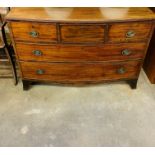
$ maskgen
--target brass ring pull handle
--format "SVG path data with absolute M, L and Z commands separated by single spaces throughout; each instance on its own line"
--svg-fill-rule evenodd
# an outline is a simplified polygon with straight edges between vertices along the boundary
M 36 70 L 36 74 L 41 75 L 45 73 L 45 71 L 41 69 L 37 69 L 39 70 Z
M 35 50 L 31 52 L 36 56 L 41 56 L 42 54 L 43 53 L 39 50 Z
M 127 32 L 126 35 L 127 38 L 131 38 L 135 36 L 136 33 L 132 30 L 131 30 Z
M 29 31 L 29 35 L 32 37 L 38 37 L 39 33 L 35 31 L 31 31 L 30 33 Z
M 132 53 L 131 50 L 125 49 L 122 51 L 122 55 L 128 56 L 129 55 Z
M 126 69 L 123 67 L 122 67 L 118 69 L 117 72 L 118 74 L 122 74 L 126 73 Z

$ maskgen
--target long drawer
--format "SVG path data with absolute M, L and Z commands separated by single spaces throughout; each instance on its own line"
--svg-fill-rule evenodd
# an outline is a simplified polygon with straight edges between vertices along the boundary
M 20 62 L 20 65 L 22 70 L 23 78 L 26 79 L 30 79 L 45 80 L 59 82 L 67 82 L 88 81 L 104 81 L 111 80 L 126 79 L 130 78 L 131 79 L 137 78 L 140 69 L 141 61 L 127 61 L 129 62 L 119 63 L 69 63 L 49 63 L 29 62 Z
M 16 49 L 20 60 L 29 61 L 40 61 L 57 62 L 61 62 L 68 61 L 66 62 L 94 61 L 104 61 L 121 60 L 138 59 L 143 58 L 144 54 L 144 50 L 146 45 L 146 43 L 138 43 L 118 44 L 112 44 L 114 45 L 108 44 L 98 46 L 94 46 L 68 45 L 44 45 L 17 43 L 16 44 Z

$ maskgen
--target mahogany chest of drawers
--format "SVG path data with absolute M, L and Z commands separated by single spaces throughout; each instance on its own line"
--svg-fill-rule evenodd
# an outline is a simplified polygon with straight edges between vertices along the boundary
M 14 42 L 14 46 L 20 69 L 24 90 L 29 89 L 29 84 L 33 81 L 41 81 L 66 84 L 87 84 L 123 80 L 128 81 L 132 88 L 136 88 L 138 78 L 152 33 L 154 27 L 153 23 L 155 16 L 149 8 L 13 8 L 8 15 L 6 19 L 8 21 L 12 35 L 12 41 Z

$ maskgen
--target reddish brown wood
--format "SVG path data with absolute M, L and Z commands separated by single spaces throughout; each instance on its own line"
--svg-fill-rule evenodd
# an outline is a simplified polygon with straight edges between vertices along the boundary
M 137 78 L 137 72 L 139 72 L 139 67 L 141 63 L 140 61 L 128 61 L 130 62 L 120 63 L 48 63 L 28 62 L 21 62 L 21 66 L 23 71 L 23 78 L 26 79 L 30 79 L 54 81 L 58 82 L 65 81 L 71 83 L 69 82 L 83 81 L 87 82 L 88 81 L 100 81 L 113 80 L 130 78 L 133 79 Z M 118 73 L 120 68 L 124 68 L 125 72 L 126 73 Z M 38 69 L 42 71 L 42 73 L 37 73 Z
M 133 22 L 135 23 L 130 23 L 112 24 L 109 29 L 109 40 L 107 41 L 112 42 L 129 42 L 142 41 L 146 41 L 148 40 L 152 25 L 152 23 L 143 23 Z M 126 36 L 126 35 L 128 31 L 132 31 L 136 34 L 134 36 L 130 38 Z
M 13 33 L 12 39 L 14 43 L 14 47 L 16 48 L 16 55 L 19 61 L 20 70 L 21 70 L 24 89 L 28 89 L 31 80 L 34 81 L 38 81 L 62 83 L 72 83 L 76 84 L 83 83 L 94 83 L 121 80 L 128 80 L 132 88 L 136 88 L 138 78 L 143 61 L 152 32 L 152 27 L 155 16 L 148 8 L 71 8 L 48 8 L 29 8 L 23 8 L 23 11 L 21 15 L 20 8 L 16 8 L 7 16 L 7 21 L 11 24 L 11 28 Z M 29 32 L 35 31 L 39 34 L 35 37 L 30 37 Z M 121 52 L 127 48 L 130 54 L 125 55 Z M 130 31 L 134 32 L 130 37 L 125 34 Z M 41 51 L 41 54 L 37 54 L 36 50 Z M 28 16 L 23 15 L 29 12 Z
M 0 33 L 0 48 L 4 48 L 5 45 L 2 39 L 2 33 Z M 1 27 L 1 25 L 0 26 Z M 2 31 L 0 30 L 0 31 Z M 1 28 L 0 29 L 1 29 Z
M 108 44 L 95 46 L 81 45 L 64 45 L 58 44 L 60 45 L 36 44 L 32 44 L 16 43 L 17 54 L 18 54 L 20 60 L 29 61 L 37 61 L 58 62 L 73 62 L 94 61 L 110 61 L 114 60 L 116 61 L 134 59 L 142 59 L 144 54 L 144 50 L 146 45 L 146 43 L 136 43 L 112 44 L 114 45 Z M 123 55 L 122 51 L 126 49 L 132 52 L 128 55 Z M 41 53 L 41 55 L 37 56 L 34 53 L 35 50 L 39 50 Z
M 95 43 L 104 42 L 104 38 L 105 34 L 104 35 L 105 30 L 104 29 L 104 25 L 90 24 L 92 25 L 88 24 L 76 24 L 70 25 L 72 24 L 67 24 L 65 25 L 60 25 L 60 31 L 61 35 L 60 37 L 62 42 L 67 43 Z
M 146 59 L 145 59 L 143 67 L 145 72 L 149 79 L 152 84 L 155 84 L 155 32 L 154 30 L 151 41 L 150 42 L 150 43 L 146 57 Z M 155 14 L 155 8 L 151 8 L 154 12 Z
M 38 21 L 51 22 L 55 21 L 62 22 L 73 22 L 71 23 L 80 22 L 85 22 L 87 23 L 92 22 L 96 23 L 97 22 L 104 22 L 129 21 L 139 21 L 150 20 L 154 20 L 155 16 L 149 8 L 143 7 L 122 7 L 117 8 L 115 7 L 111 8 L 105 7 L 68 7 L 59 7 L 57 8 L 53 7 L 47 8 L 49 7 L 44 8 L 36 7 L 19 7 L 17 8 L 12 8 L 11 11 L 7 17 L 8 20 L 14 21 L 18 20 L 19 21 Z
M 39 23 L 23 22 L 11 22 L 11 24 L 13 36 L 15 40 L 19 40 L 33 42 L 57 42 L 56 25 L 54 24 Z M 38 34 L 38 36 L 36 37 L 32 37 L 30 34 L 30 32 L 37 32 Z

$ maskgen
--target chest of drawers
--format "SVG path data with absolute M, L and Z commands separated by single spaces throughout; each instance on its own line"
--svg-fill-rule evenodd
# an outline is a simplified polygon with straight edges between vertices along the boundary
M 151 10 L 147 8 L 13 8 L 6 18 L 10 26 L 10 30 L 12 34 L 12 38 L 22 77 L 24 90 L 28 90 L 29 84 L 33 81 L 40 81 L 67 84 L 87 84 L 123 80 L 128 81 L 132 88 L 136 88 L 138 78 L 142 64 L 146 54 L 147 49 L 154 26 L 153 23 L 155 17 Z

